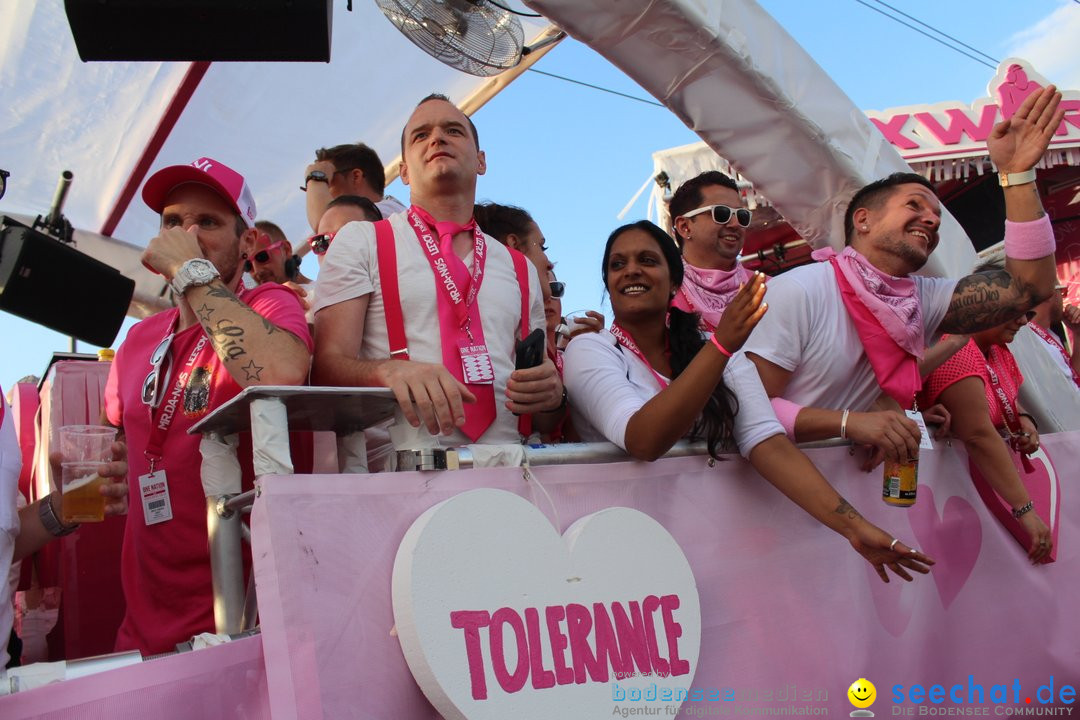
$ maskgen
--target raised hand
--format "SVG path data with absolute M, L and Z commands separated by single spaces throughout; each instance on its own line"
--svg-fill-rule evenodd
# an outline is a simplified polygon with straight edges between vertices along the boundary
M 1052 84 L 1028 96 L 1012 117 L 996 125 L 987 140 L 987 148 L 991 160 L 998 170 L 1011 173 L 1025 171 L 1034 167 L 1042 157 L 1066 112 L 1059 107 L 1062 96 Z
M 767 303 L 763 301 L 766 290 L 763 274 L 756 271 L 751 281 L 742 286 L 725 310 L 715 331 L 715 339 L 727 350 L 732 353 L 739 350 L 768 309 Z

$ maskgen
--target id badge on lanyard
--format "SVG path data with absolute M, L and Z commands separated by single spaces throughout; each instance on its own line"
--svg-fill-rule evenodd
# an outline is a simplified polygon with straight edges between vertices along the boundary
M 492 384 L 494 380 L 494 374 L 492 362 L 486 344 L 463 345 L 458 347 L 461 357 L 463 378 L 466 384 Z

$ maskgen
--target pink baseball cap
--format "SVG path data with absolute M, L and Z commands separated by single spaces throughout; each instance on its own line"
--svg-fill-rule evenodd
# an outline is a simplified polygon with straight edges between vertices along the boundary
M 160 214 L 164 210 L 166 197 L 177 186 L 187 183 L 196 183 L 204 185 L 212 189 L 220 195 L 235 209 L 249 227 L 253 227 L 256 216 L 256 208 L 252 193 L 243 176 L 224 164 L 210 158 L 203 157 L 188 165 L 176 165 L 163 168 L 152 175 L 144 185 L 142 193 L 143 200 L 151 209 Z

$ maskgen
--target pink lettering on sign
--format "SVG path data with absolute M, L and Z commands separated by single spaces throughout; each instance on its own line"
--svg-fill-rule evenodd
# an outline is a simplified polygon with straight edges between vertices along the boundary
M 945 114 L 949 120 L 948 127 L 943 127 L 936 117 L 928 112 L 916 113 L 915 117 L 921 125 L 941 143 L 947 145 L 953 145 L 961 142 L 962 136 L 965 132 L 972 141 L 983 142 L 988 138 L 997 119 L 998 107 L 994 105 L 987 105 L 982 108 L 978 123 L 973 122 L 965 110 L 955 108 L 946 110 Z
M 920 146 L 902 134 L 902 131 L 906 122 L 910 116 L 909 114 L 899 114 L 885 120 L 874 118 L 869 118 L 872 123 L 879 129 L 890 143 L 902 149 L 915 149 Z
M 543 608 L 547 637 L 542 634 L 539 608 L 526 608 L 522 613 L 508 606 L 494 611 L 464 610 L 450 612 L 451 627 L 463 631 L 466 665 L 469 671 L 472 697 L 477 700 L 488 699 L 487 670 L 482 649 L 481 629 L 487 629 L 491 671 L 499 687 L 508 695 L 521 691 L 531 677 L 533 689 L 546 689 L 561 685 L 609 682 L 613 670 L 620 677 L 628 677 L 635 673 L 642 675 L 677 676 L 690 674 L 690 663 L 679 656 L 678 643 L 683 629 L 674 617 L 681 604 L 677 594 L 649 595 L 641 601 L 613 602 L 608 606 L 598 601 L 590 607 L 577 603 Z M 543 667 L 543 644 L 551 649 L 553 671 Z M 661 655 L 657 633 L 662 631 L 667 647 L 667 656 Z M 514 658 L 512 669 L 507 662 L 509 656 Z M 567 649 L 570 655 L 569 666 L 566 657 Z M 565 618 L 566 632 L 561 628 Z

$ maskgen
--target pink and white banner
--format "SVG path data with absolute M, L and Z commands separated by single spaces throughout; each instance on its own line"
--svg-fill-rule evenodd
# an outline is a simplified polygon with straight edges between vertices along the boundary
M 680 545 L 695 575 L 701 606 L 701 652 L 682 715 L 784 714 L 813 715 L 849 713 L 848 686 L 863 678 L 877 686 L 876 715 L 971 714 L 1064 714 L 1071 708 L 1080 679 L 1080 615 L 1075 611 L 1080 582 L 1080 493 L 1062 476 L 1058 562 L 1032 568 L 1017 543 L 989 514 L 971 483 L 963 450 L 942 448 L 921 455 L 919 501 L 909 510 L 888 507 L 880 501 L 881 473 L 860 474 L 845 448 L 813 450 L 810 457 L 850 502 L 872 521 L 938 560 L 930 576 L 884 585 L 848 543 L 807 516 L 737 459 L 711 465 L 701 457 L 656 462 L 532 468 L 533 482 L 526 481 L 520 468 L 365 476 L 274 477 L 265 479 L 252 517 L 255 560 L 270 703 L 274 718 L 433 718 L 437 716 L 411 677 L 394 630 L 390 577 L 397 546 L 414 520 L 428 508 L 465 490 L 493 486 L 531 500 L 561 532 L 577 519 L 608 507 L 623 506 L 643 511 L 664 526 Z M 1080 449 L 1080 432 L 1046 436 L 1043 443 L 1062 469 Z M 628 717 L 636 705 L 613 684 L 609 715 Z

